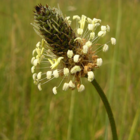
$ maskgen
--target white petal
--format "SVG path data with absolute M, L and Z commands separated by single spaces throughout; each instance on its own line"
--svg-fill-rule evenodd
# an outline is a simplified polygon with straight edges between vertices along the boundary
M 91 40 L 95 38 L 95 32 L 91 32 L 90 34 L 90 38 Z
M 110 30 L 110 26 L 109 25 L 105 26 L 107 27 L 107 32 L 111 31 Z
M 80 17 L 78 15 L 74 15 L 73 18 L 73 20 L 78 19 L 76 20 L 80 20 Z
M 39 41 L 36 45 L 37 48 L 40 47 L 40 43 L 41 44 Z

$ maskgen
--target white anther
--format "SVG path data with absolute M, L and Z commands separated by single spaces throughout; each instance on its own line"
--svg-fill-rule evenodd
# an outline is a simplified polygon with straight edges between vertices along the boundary
M 34 59 L 33 64 L 34 66 L 38 66 L 37 65 L 39 61 L 39 59 Z
M 116 45 L 116 39 L 112 37 L 111 39 L 111 43 L 112 45 Z
M 74 55 L 73 60 L 76 64 L 79 60 L 80 55 Z
M 70 16 L 68 16 L 64 19 L 69 20 L 70 18 Z
M 87 18 L 88 23 L 92 23 L 92 19 L 91 18 Z
M 32 57 L 31 62 L 32 65 L 35 59 L 35 57 Z
M 83 53 L 86 54 L 87 54 L 89 47 L 86 45 L 84 45 L 83 48 Z
M 95 27 L 94 24 L 88 24 L 88 30 L 92 31 L 94 28 Z
M 41 85 L 41 83 L 38 84 L 38 89 L 41 91 L 42 90 Z
M 66 91 L 69 87 L 69 84 L 68 83 L 64 83 L 62 90 Z
M 92 44 L 92 42 L 91 41 L 88 41 L 84 44 L 87 45 L 89 48 Z
M 82 92 L 85 88 L 85 87 L 82 83 L 78 89 L 78 92 Z
M 73 20 L 78 19 L 76 20 L 80 20 L 80 17 L 78 15 L 74 15 L 73 18 Z
M 64 75 L 67 76 L 69 75 L 69 69 L 68 68 L 64 68 L 63 71 Z
M 37 74 L 35 72 L 32 76 L 33 80 L 36 80 Z
M 98 34 L 99 37 L 104 37 L 106 35 L 106 31 L 99 31 Z
M 106 31 L 107 29 L 107 27 L 105 26 L 101 26 L 101 31 Z
M 97 60 L 96 65 L 100 67 L 102 64 L 103 63 L 102 58 L 97 58 Z
M 53 73 L 54 77 L 57 78 L 59 77 L 59 73 L 58 70 L 54 70 Z
M 103 48 L 103 52 L 104 52 L 108 51 L 109 47 L 107 44 L 104 44 Z
M 74 88 L 75 88 L 75 84 L 71 81 L 67 84 L 69 84 L 69 87 Z
M 80 66 L 77 66 L 77 65 L 73 67 L 70 72 L 72 73 L 70 74 L 73 74 L 77 72 L 81 71 L 81 70 Z
M 79 22 L 80 24 L 80 28 L 83 29 L 84 29 L 86 18 L 86 17 L 87 16 L 83 15 L 82 14 L 81 19 Z
M 68 58 L 72 58 L 73 54 L 73 51 L 72 50 L 68 50 L 67 52 L 67 56 Z
M 108 25 L 105 27 L 107 28 L 107 32 L 111 31 L 110 30 L 110 26 Z
M 37 49 L 39 46 L 40 48 L 41 42 L 38 42 L 36 45 Z
M 77 34 L 80 35 L 84 34 L 83 33 L 83 29 L 79 28 L 77 30 Z
M 36 51 L 36 50 L 35 48 L 32 52 L 33 57 L 34 55 Z
M 52 71 L 47 71 L 46 73 L 46 77 L 47 79 L 51 79 L 52 73 Z
M 101 23 L 101 19 L 93 18 L 93 23 L 97 23 L 97 22 Z
M 35 67 L 36 66 L 32 66 L 31 68 L 31 72 L 34 73 Z
M 39 72 L 37 75 L 37 79 L 40 80 L 42 75 L 42 72 Z
M 57 87 L 54 87 L 52 90 L 54 94 L 57 94 Z
M 90 38 L 91 40 L 95 38 L 95 32 L 91 32 L 90 34 Z
M 88 81 L 91 82 L 92 82 L 94 78 L 94 74 L 93 71 L 90 71 L 87 73 L 88 77 Z

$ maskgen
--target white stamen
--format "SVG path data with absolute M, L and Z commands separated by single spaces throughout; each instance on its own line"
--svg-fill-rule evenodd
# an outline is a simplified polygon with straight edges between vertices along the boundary
M 85 55 L 88 51 L 89 47 L 86 45 L 84 45 L 83 48 L 83 52 Z
M 37 79 L 40 80 L 42 75 L 42 72 L 39 72 L 37 75 Z
M 31 68 L 31 72 L 34 73 L 35 67 L 36 66 L 32 66 Z
M 67 53 L 68 58 L 72 58 L 73 54 L 73 51 L 72 50 L 68 50 Z
M 53 73 L 54 77 L 57 78 L 59 77 L 59 73 L 58 70 L 54 70 Z
M 87 73 L 88 77 L 88 81 L 91 82 L 92 82 L 94 78 L 94 74 L 93 71 L 90 71 Z
M 78 89 L 78 92 L 82 92 L 85 88 L 85 87 L 82 83 Z
M 35 57 L 32 57 L 31 62 L 32 65 L 35 59 Z
M 84 34 L 83 33 L 83 29 L 79 28 L 77 30 L 77 34 L 80 35 Z
M 91 32 L 90 34 L 90 38 L 91 40 L 95 38 L 95 32 Z
M 36 50 L 35 48 L 32 52 L 33 57 L 34 55 L 36 51 Z
M 52 90 L 54 94 L 57 94 L 57 87 L 54 87 Z
M 47 79 L 51 79 L 52 73 L 52 71 L 47 71 L 46 73 L 46 77 Z
M 99 37 L 104 37 L 106 35 L 106 31 L 99 31 L 98 34 Z
M 110 47 L 106 44 L 104 44 L 103 48 L 103 52 L 106 52 L 109 48 Z
M 105 27 L 107 28 L 107 32 L 111 31 L 110 30 L 110 26 L 108 25 Z
M 92 24 L 88 24 L 88 30 L 92 31 L 93 30 L 95 26 Z
M 75 84 L 71 81 L 67 84 L 69 84 L 69 87 L 74 88 L 75 88 Z
M 116 45 L 116 39 L 112 37 L 111 39 L 111 43 L 112 45 Z
M 64 83 L 62 90 L 66 91 L 69 87 L 69 84 L 68 83 Z
M 77 72 L 81 71 L 81 70 L 80 66 L 77 66 L 77 65 L 73 67 L 70 72 L 72 73 L 70 74 L 73 74 Z
M 64 68 L 63 71 L 64 75 L 67 76 L 69 75 L 69 69 L 68 68 Z
M 38 89 L 41 91 L 42 90 L 41 85 L 41 83 L 38 84 Z
M 36 79 L 37 74 L 35 72 L 32 76 L 33 80 L 37 80 Z
M 101 31 L 106 31 L 107 29 L 107 27 L 105 26 L 101 26 Z
M 73 60 L 76 64 L 79 60 L 80 55 L 74 55 Z
M 97 64 L 95 65 L 100 66 L 101 66 L 103 62 L 102 59 L 103 58 L 98 58 L 97 60 Z
M 84 44 L 87 45 L 89 48 L 92 44 L 92 42 L 91 41 L 88 41 Z
M 78 19 L 76 20 L 80 20 L 80 17 L 78 15 L 74 15 L 73 18 L 73 20 Z
M 35 59 L 33 62 L 33 65 L 36 66 L 37 66 L 37 65 L 39 61 L 39 59 Z
M 40 48 L 41 42 L 38 42 L 36 45 L 37 49 L 39 46 Z

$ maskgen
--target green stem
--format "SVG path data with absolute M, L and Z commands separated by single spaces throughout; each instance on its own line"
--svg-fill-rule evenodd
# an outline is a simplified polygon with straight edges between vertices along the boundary
M 67 136 L 67 140 L 70 140 L 71 138 L 71 137 L 72 123 L 74 110 L 74 105 L 75 95 L 75 91 L 73 90 L 71 94 L 71 100 L 70 107 L 69 120 L 68 127 Z
M 101 98 L 107 112 L 109 119 L 111 127 L 112 132 L 113 140 L 118 140 L 118 138 L 116 128 L 115 122 L 111 108 L 109 103 L 103 91 L 95 79 L 92 81 L 93 86 L 94 86 L 98 93 Z

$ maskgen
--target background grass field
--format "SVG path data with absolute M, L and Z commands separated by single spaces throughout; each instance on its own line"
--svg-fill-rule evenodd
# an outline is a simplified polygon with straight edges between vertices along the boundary
M 111 28 L 111 32 L 102 40 L 105 42 L 112 36 L 117 37 L 117 45 L 110 48 L 107 53 L 100 52 L 98 55 L 103 58 L 104 63 L 102 67 L 95 71 L 95 77 L 105 92 L 109 100 L 116 122 L 119 140 L 140 140 L 140 13 L 140 2 L 137 0 L 120 0 L 116 1 L 110 0 L 82 0 L 78 1 L 70 0 L 23 0 L 1 0 L 0 9 L 0 140 L 66 140 L 67 136 L 71 91 L 65 92 L 59 91 L 58 95 L 53 95 L 52 91 L 52 87 L 59 84 L 58 80 L 52 81 L 44 86 L 42 92 L 38 91 L 37 87 L 33 84 L 32 75 L 30 71 L 31 66 L 30 62 L 32 50 L 33 50 L 37 42 L 40 41 L 40 37 L 35 33 L 30 24 L 33 20 L 33 9 L 35 5 L 39 3 L 46 4 L 56 8 L 58 3 L 64 15 L 85 15 L 92 18 L 94 17 L 102 19 L 102 24 L 109 24 Z M 87 88 L 84 92 L 75 94 L 73 121 L 72 124 L 72 140 L 104 140 L 106 125 L 106 114 L 105 109 L 97 93 L 91 84 L 86 79 L 82 79 Z M 110 128 L 108 124 L 108 140 L 112 139 Z

